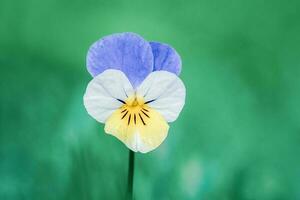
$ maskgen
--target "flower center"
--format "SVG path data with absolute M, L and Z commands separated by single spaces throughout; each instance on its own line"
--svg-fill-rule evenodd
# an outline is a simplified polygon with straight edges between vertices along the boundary
M 143 98 L 143 97 L 137 95 L 133 95 L 129 97 L 128 98 L 125 102 L 126 104 L 127 105 L 131 107 L 133 107 L 142 106 L 145 102 Z
M 148 119 L 150 119 L 150 109 L 148 105 L 145 102 L 143 97 L 136 95 L 132 95 L 126 100 L 124 105 L 120 108 L 121 116 L 121 120 L 126 120 L 128 125 L 132 124 L 136 125 L 138 124 L 142 124 L 145 126 Z

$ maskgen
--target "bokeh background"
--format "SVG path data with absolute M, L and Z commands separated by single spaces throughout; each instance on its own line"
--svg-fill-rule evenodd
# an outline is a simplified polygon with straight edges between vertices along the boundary
M 179 200 L 183 199 L 202 200 L 289 200 L 300 199 L 300 28 L 300 1 L 296 0 L 244 0 L 163 0 L 142 1 L 60 0 L 0 0 L 0 7 L 0 200 L 7 200 L 106 200 L 123 199 L 126 191 L 127 175 L 128 149 L 115 138 L 104 134 L 103 126 L 88 116 L 83 106 L 82 99 L 86 87 L 91 78 L 85 67 L 85 58 L 87 50 L 92 43 L 101 37 L 116 32 L 135 32 L 147 39 L 169 43 L 180 53 L 183 63 L 182 78 L 186 85 L 187 93 L 186 105 L 178 120 L 172 124 L 167 140 L 156 150 L 148 154 L 137 154 L 134 189 L 136 200 Z

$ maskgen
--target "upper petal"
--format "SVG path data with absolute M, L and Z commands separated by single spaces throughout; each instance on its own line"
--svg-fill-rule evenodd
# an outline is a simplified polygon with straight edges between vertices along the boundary
M 174 48 L 166 44 L 155 42 L 150 42 L 151 47 L 152 49 L 154 60 L 154 67 L 153 71 L 156 71 L 163 70 L 171 72 L 177 75 L 179 75 L 181 71 L 181 59 L 179 55 Z
M 123 105 L 122 101 L 124 102 L 128 97 L 134 94 L 134 90 L 132 86 L 127 78 L 124 73 L 118 70 L 114 70 L 110 69 L 111 70 L 107 70 L 95 77 L 89 83 L 86 90 L 84 97 L 84 105 L 88 113 L 99 122 L 104 123 L 109 116 L 117 109 Z
M 104 37 L 93 44 L 90 48 L 87 55 L 87 68 L 91 75 L 95 76 L 101 73 L 107 69 L 117 69 L 123 71 L 126 75 L 130 81 L 133 87 L 137 87 L 145 78 L 149 73 L 153 71 L 153 57 L 152 50 L 150 44 L 137 34 L 131 33 L 117 33 L 119 34 L 114 34 Z
M 165 71 L 156 71 L 151 73 L 137 89 L 137 94 L 143 96 L 145 100 L 148 105 L 156 110 L 164 117 L 166 121 L 171 122 L 176 120 L 184 105 L 186 92 L 185 87 L 182 81 L 173 73 Z

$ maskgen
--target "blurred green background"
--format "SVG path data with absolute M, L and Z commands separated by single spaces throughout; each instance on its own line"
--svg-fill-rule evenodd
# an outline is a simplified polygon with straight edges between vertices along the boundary
M 186 105 L 178 120 L 172 124 L 167 140 L 154 152 L 137 155 L 134 188 L 136 200 L 179 200 L 183 199 L 212 200 L 289 200 L 300 199 L 300 41 L 300 1 L 262 0 L 243 1 L 239 0 L 222 1 L 218 0 L 154 0 L 150 1 L 48 0 L 0 0 L 0 9 L 0 200 L 55 200 L 59 199 L 88 200 L 123 199 L 126 191 L 127 175 L 128 149 L 115 138 L 104 134 L 103 125 L 96 122 L 86 113 L 82 101 L 84 91 L 91 78 L 85 67 L 85 58 L 87 50 L 92 43 L 101 37 L 116 32 L 135 32 L 147 39 L 168 43 L 177 49 L 183 60 L 182 78 L 186 85 L 187 93 Z

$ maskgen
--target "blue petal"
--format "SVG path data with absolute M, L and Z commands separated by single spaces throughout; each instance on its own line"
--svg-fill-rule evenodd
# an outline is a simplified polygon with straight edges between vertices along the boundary
M 153 71 L 153 57 L 152 50 L 150 44 L 137 34 L 131 33 L 120 33 L 107 36 L 95 42 L 90 48 L 87 55 L 87 68 L 90 73 L 93 77 L 101 73 L 107 69 L 115 69 L 123 71 L 127 76 L 134 88 L 135 88 L 145 79 L 147 75 Z
M 181 71 L 181 59 L 179 55 L 174 48 L 166 44 L 155 42 L 150 42 L 154 58 L 154 67 L 153 71 L 165 70 L 166 71 L 179 75 Z

